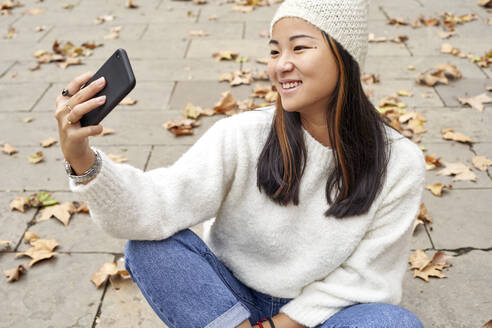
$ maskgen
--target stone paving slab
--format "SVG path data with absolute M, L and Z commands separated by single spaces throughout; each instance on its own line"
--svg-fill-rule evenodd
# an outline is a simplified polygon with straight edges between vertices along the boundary
M 58 144 L 49 148 L 26 146 L 16 146 L 15 139 L 10 144 L 15 146 L 20 150 L 17 154 L 10 156 L 3 154 L 0 158 L 0 163 L 4 170 L 0 171 L 0 179 L 2 182 L 2 189 L 7 190 L 19 190 L 23 188 L 27 190 L 69 190 L 68 182 L 64 169 L 63 158 L 63 154 Z M 131 165 L 143 169 L 145 165 L 150 150 L 149 146 L 126 146 L 122 147 L 104 147 L 105 151 L 112 154 L 126 157 Z M 33 164 L 28 161 L 27 157 L 33 155 L 38 151 L 42 151 L 44 156 L 44 160 L 38 164 Z M 99 137 L 90 138 L 90 144 L 95 145 L 94 139 Z M 58 135 L 53 137 L 58 140 Z
M 431 276 L 429 284 L 420 278 L 413 278 L 413 272 L 409 269 L 405 274 L 403 282 L 404 290 L 401 306 L 407 308 L 418 316 L 426 328 L 460 328 L 481 327 L 491 319 L 492 308 L 489 295 L 486 291 L 491 288 L 488 280 L 492 267 L 492 256 L 491 252 L 474 251 L 448 260 L 453 266 L 442 270 L 447 278 L 438 279 Z M 435 252 L 426 252 L 429 257 L 433 256 Z M 446 252 L 447 254 L 452 255 L 452 253 Z
M 28 267 L 29 257 L 21 257 L 14 260 L 14 253 L 4 253 L 1 258 L 0 266 L 2 271 L 13 268 L 22 263 L 28 270 L 19 281 L 12 283 L 7 283 L 5 278 L 0 283 L 0 288 L 2 295 L 0 299 L 0 308 L 8 310 L 3 313 L 0 328 L 43 327 L 91 327 L 99 305 L 103 288 L 97 289 L 90 280 L 93 274 L 107 261 L 112 261 L 114 256 L 110 254 L 59 254 L 50 259 L 37 263 L 32 267 Z
M 15 61 L 11 60 L 7 61 L 0 61 L 0 79 L 5 75 L 6 75 L 10 68 L 14 65 Z
M 56 249 L 61 252 L 110 253 L 123 253 L 126 240 L 114 238 L 108 234 L 92 220 L 88 213 L 73 213 L 67 227 L 61 222 L 53 217 L 47 221 L 37 222 L 41 215 L 40 211 L 35 218 L 35 224 L 29 227 L 28 231 L 33 232 L 44 238 L 54 239 L 61 245 Z M 77 201 L 81 202 L 81 200 L 77 199 L 76 195 L 70 192 L 55 192 L 51 193 L 54 198 L 58 199 L 59 203 Z M 21 242 L 17 251 L 23 252 L 32 246 L 22 243 Z
M 436 85 L 435 89 L 443 100 L 445 106 L 450 107 L 461 107 L 465 106 L 471 110 L 476 111 L 478 110 L 472 108 L 467 105 L 463 105 L 458 101 L 458 97 L 463 98 L 467 98 L 476 96 L 480 94 L 485 93 L 490 97 L 492 96 L 492 92 L 485 91 L 487 86 L 492 86 L 492 82 L 488 79 L 483 78 L 481 79 L 474 79 L 468 78 L 466 79 L 459 80 L 451 82 L 447 85 Z M 487 103 L 489 104 L 484 104 L 484 112 L 490 112 L 492 109 L 492 103 Z
M 16 197 L 27 197 L 31 193 L 26 191 L 23 195 L 21 192 L 0 192 L 0 225 L 2 228 L 0 231 L 0 240 L 8 240 L 12 241 L 11 248 L 13 250 L 16 246 L 18 241 L 22 238 L 28 224 L 33 218 L 37 210 L 26 207 L 25 212 L 23 213 L 16 210 L 10 211 L 10 202 Z M 3 183 L 2 188 L 3 190 Z
M 448 185 L 452 184 L 453 188 L 460 189 L 492 188 L 492 181 L 489 177 L 486 172 L 476 169 L 472 163 L 472 157 L 475 155 L 468 145 L 453 141 L 448 141 L 443 139 L 444 143 L 423 143 L 427 150 L 424 154 L 428 155 L 435 154 L 442 161 L 453 163 L 459 160 L 464 164 L 471 168 L 477 177 L 477 182 L 467 181 L 452 181 L 452 176 L 442 176 L 435 174 L 439 171 L 446 166 L 444 166 L 435 168 L 426 172 L 426 181 L 429 185 L 437 182 Z
M 158 111 L 165 109 L 167 109 L 169 100 L 174 84 L 173 82 L 159 81 L 150 82 L 144 81 L 137 82 L 135 88 L 127 96 L 137 101 L 137 103 L 133 105 L 120 105 L 114 110 L 129 111 L 137 111 L 141 110 Z M 56 108 L 56 97 L 61 94 L 61 90 L 67 86 L 68 82 L 53 84 L 33 108 L 32 112 L 36 112 L 45 111 L 54 113 Z M 67 78 L 75 77 L 77 75 L 71 75 Z
M 375 43 L 371 42 L 368 46 L 368 56 L 389 56 L 387 55 L 396 56 L 401 56 L 403 57 L 408 56 L 411 54 L 407 48 L 404 43 Z
M 34 27 L 26 27 L 21 24 L 15 26 L 15 34 L 13 38 L 8 40 L 13 42 L 18 41 L 26 41 L 34 43 L 40 40 L 46 36 L 50 31 L 49 26 L 46 30 L 37 32 Z M 0 29 L 2 37 L 8 32 L 8 27 Z
M 106 128 L 110 128 L 115 130 L 114 134 L 106 135 L 102 137 L 96 136 L 89 138 L 94 145 L 122 145 L 129 146 L 134 145 L 193 144 L 201 134 L 205 131 L 217 120 L 225 117 L 225 115 L 215 115 L 211 117 L 200 118 L 201 126 L 194 129 L 194 135 L 177 137 L 167 130 L 161 125 L 170 120 L 183 119 L 182 110 L 176 111 L 169 110 L 160 112 L 152 111 L 120 111 L 116 108 L 100 123 Z M 54 113 L 44 112 L 40 112 L 35 115 L 14 112 L 12 113 L 0 113 L 0 127 L 7 137 L 5 141 L 16 147 L 27 146 L 38 146 L 40 151 L 39 142 L 51 136 L 56 139 L 58 132 L 58 128 Z M 34 116 L 36 119 L 27 127 L 19 121 L 26 116 Z
M 431 108 L 421 108 L 414 108 L 415 112 L 421 112 L 427 121 L 423 127 L 428 131 L 422 134 L 422 144 L 426 144 L 432 142 L 440 142 L 447 141 L 442 138 L 441 131 L 442 128 L 453 128 L 455 132 L 459 132 L 464 134 L 473 138 L 475 142 L 492 142 L 492 136 L 489 127 L 492 125 L 492 119 L 490 113 L 481 113 L 476 110 L 469 108 L 441 108 L 437 107 Z
M 1 112 L 30 111 L 43 94 L 48 88 L 48 83 L 44 82 L 31 83 L 27 82 L 21 82 L 19 83 L 7 83 L 9 84 L 0 83 L 0 99 L 2 99 L 0 110 Z
M 203 108 L 212 108 L 220 99 L 223 92 L 229 91 L 237 101 L 242 101 L 249 98 L 253 91 L 255 85 L 258 84 L 262 86 L 268 86 L 271 84 L 264 81 L 256 81 L 249 85 L 241 85 L 233 87 L 230 86 L 229 82 L 212 83 L 209 81 L 180 81 L 178 82 L 171 98 L 170 108 L 182 110 L 188 102 L 202 107 Z M 255 104 L 262 104 L 265 100 L 261 98 L 255 98 Z
M 111 33 L 111 29 L 115 27 L 121 26 L 122 28 L 119 32 L 118 40 L 139 40 L 147 28 L 147 24 L 132 24 L 122 21 L 113 20 L 104 24 L 96 25 L 94 24 L 90 25 L 86 24 L 82 25 L 56 26 L 47 34 L 46 38 L 53 40 L 69 40 L 73 43 L 76 42 L 80 43 L 90 40 L 104 43 L 107 39 L 103 38 Z
M 433 88 L 416 84 L 416 82 L 411 80 L 391 80 L 387 79 L 385 80 L 381 80 L 380 83 L 374 84 L 367 84 L 363 83 L 364 90 L 373 90 L 373 93 L 370 99 L 377 108 L 383 98 L 395 94 L 400 90 L 404 90 L 412 93 L 414 96 L 408 97 L 399 96 L 400 101 L 406 104 L 407 110 L 410 110 L 414 107 L 441 107 L 444 105 Z M 428 94 L 430 97 L 423 96 Z
M 492 247 L 492 240 L 483 232 L 492 230 L 492 221 L 490 217 L 489 201 L 490 197 L 490 189 L 472 189 L 468 190 L 452 190 L 445 192 L 441 198 L 435 196 L 425 189 L 423 199 L 429 214 L 433 221 L 430 233 L 431 239 L 436 249 L 454 249 L 464 247 L 487 248 Z
M 133 281 L 129 281 L 122 284 L 119 291 L 109 286 L 104 297 L 104 301 L 101 308 L 101 314 L 99 318 L 98 327 L 130 328 L 137 327 L 145 328 L 162 327 L 167 327 L 156 314 L 145 299 L 137 285 Z
M 137 41 L 133 40 L 105 40 L 102 47 L 95 48 L 90 58 L 102 60 L 101 64 L 119 48 L 125 49 L 131 58 L 155 59 L 172 58 L 184 58 L 185 52 L 189 42 L 188 40 L 182 40 L 170 42 L 166 42 L 166 38 L 162 38 L 162 42 L 157 42 L 150 40 L 145 41 L 141 40 Z M 33 67 L 36 61 L 33 55 L 36 51 L 41 50 L 52 52 L 52 46 L 55 40 L 50 38 L 45 38 L 39 43 L 34 44 L 31 42 L 20 42 L 6 44 L 5 40 L 0 40 L 0 48 L 9 47 L 9 52 L 0 52 L 0 60 L 12 60 L 29 61 Z M 57 40 L 63 42 L 71 40 Z M 81 42 L 74 44 L 80 46 Z M 83 39 L 84 42 L 91 40 Z
M 160 24 L 153 24 L 149 26 L 142 38 L 142 40 L 162 40 L 163 36 L 169 39 L 171 38 L 182 39 L 202 39 L 206 40 L 225 39 L 229 39 L 233 38 L 237 39 L 241 39 L 243 35 L 244 23 L 240 22 L 217 22 L 213 23 L 209 22 L 189 23 L 178 23 L 174 23 Z M 193 36 L 189 35 L 189 31 L 199 31 L 199 30 L 210 33 L 208 36 Z
M 278 7 L 278 4 L 274 4 L 270 6 L 258 7 L 250 13 L 244 13 L 236 11 L 230 11 L 236 5 L 231 3 L 232 4 L 225 4 L 221 6 L 203 6 L 200 11 L 199 22 L 208 22 L 210 17 L 212 16 L 216 17 L 216 22 L 232 22 L 230 21 L 238 22 L 247 21 L 248 23 L 252 21 L 261 21 L 270 22 L 274 14 Z
M 206 40 L 194 39 L 191 43 L 190 47 L 185 58 L 211 58 L 215 60 L 212 56 L 213 53 L 221 51 L 230 51 L 239 53 L 239 57 L 248 56 L 248 59 L 252 60 L 252 57 L 257 57 L 261 58 L 269 56 L 270 51 L 266 39 L 255 39 L 249 40 L 245 39 L 239 40 L 235 39 L 225 40 Z
M 210 80 L 217 81 L 222 73 L 229 72 L 240 69 L 240 63 L 229 61 L 216 62 L 214 58 L 179 59 L 157 59 L 150 61 L 145 59 L 135 58 L 133 55 L 129 54 L 131 64 L 137 82 L 135 88 L 131 94 L 139 88 L 140 82 L 150 81 L 154 81 L 158 84 L 165 81 L 173 82 L 178 81 L 201 80 Z M 85 59 L 82 65 L 71 66 L 64 70 L 52 64 L 42 65 L 40 70 L 30 72 L 28 68 L 34 65 L 34 61 L 26 61 L 18 62 L 6 72 L 4 76 L 0 78 L 0 83 L 31 82 L 49 82 L 66 84 L 73 78 L 88 71 L 96 72 L 99 67 L 103 64 L 105 59 L 101 58 L 97 59 Z M 10 61 L 5 63 L 6 70 L 14 63 Z M 10 77 L 15 72 L 17 74 L 15 78 Z

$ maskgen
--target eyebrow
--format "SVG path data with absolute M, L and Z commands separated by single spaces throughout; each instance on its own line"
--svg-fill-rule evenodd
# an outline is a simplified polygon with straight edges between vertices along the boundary
M 298 35 L 290 36 L 289 41 L 291 41 L 297 38 L 308 37 L 306 38 L 317 39 L 313 37 L 308 35 L 302 34 Z M 278 44 L 278 42 L 279 41 L 271 39 L 273 40 L 270 40 L 268 44 L 270 45 L 271 44 Z

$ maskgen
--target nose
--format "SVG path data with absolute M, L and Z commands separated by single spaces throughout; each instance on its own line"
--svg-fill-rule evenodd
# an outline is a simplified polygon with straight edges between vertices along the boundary
M 282 55 L 277 62 L 276 67 L 277 72 L 282 73 L 280 72 L 288 71 L 292 70 L 294 66 L 288 55 Z

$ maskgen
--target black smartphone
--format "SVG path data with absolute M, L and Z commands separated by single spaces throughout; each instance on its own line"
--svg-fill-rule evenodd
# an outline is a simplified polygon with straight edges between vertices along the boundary
M 91 125 L 98 125 L 121 101 L 136 85 L 136 81 L 129 59 L 125 50 L 120 48 L 113 53 L 92 77 L 80 88 L 82 89 L 93 81 L 96 80 L 102 76 L 104 76 L 106 83 L 104 88 L 94 96 L 94 98 L 99 96 L 106 95 L 106 100 L 104 104 L 84 114 L 80 120 L 80 125 L 83 127 Z

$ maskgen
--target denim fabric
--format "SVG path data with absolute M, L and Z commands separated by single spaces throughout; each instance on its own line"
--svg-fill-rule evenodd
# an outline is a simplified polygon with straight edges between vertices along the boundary
M 156 241 L 140 241 L 128 240 L 125 246 L 125 267 L 154 311 L 169 328 L 221 328 L 236 327 L 247 318 L 253 326 L 260 318 L 272 317 L 278 313 L 280 308 L 292 298 L 278 298 L 257 291 L 244 285 L 232 273 L 213 253 L 198 235 L 189 229 L 185 229 L 164 240 Z M 315 328 L 355 327 L 362 328 L 383 327 L 394 328 L 424 328 L 419 319 L 409 311 L 399 306 L 381 303 L 355 304 L 343 309 Z

